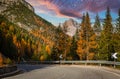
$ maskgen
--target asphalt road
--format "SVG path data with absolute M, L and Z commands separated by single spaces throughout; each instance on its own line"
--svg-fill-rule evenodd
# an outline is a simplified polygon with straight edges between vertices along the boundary
M 26 71 L 23 73 L 15 76 L 4 78 L 5 79 L 120 79 L 120 71 L 115 69 L 102 67 L 92 66 L 87 66 L 71 65 L 19 65 L 18 67 L 23 69 Z

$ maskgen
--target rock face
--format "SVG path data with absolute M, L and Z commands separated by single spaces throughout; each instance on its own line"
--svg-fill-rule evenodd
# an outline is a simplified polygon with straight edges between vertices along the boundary
M 66 21 L 62 24 L 63 30 L 65 29 L 66 30 L 66 34 L 70 36 L 72 36 L 76 33 L 76 29 L 80 28 L 79 27 L 79 24 L 74 20 L 72 19 L 70 19 Z
M 3 15 L 5 17 L 11 22 L 21 27 L 22 28 L 23 28 L 28 31 L 31 31 L 31 29 L 38 27 L 37 24 L 33 23 L 35 24 L 32 23 L 36 21 L 32 18 L 36 17 L 34 15 L 34 9 L 29 3 L 24 0 L 0 0 L 0 15 Z
M 24 0 L 1 0 L 0 2 L 9 4 L 10 3 L 15 2 L 22 1 Z
M 29 32 L 36 30 L 40 31 L 39 30 L 41 31 L 39 32 L 43 32 L 47 30 L 48 31 L 44 33 L 46 34 L 46 33 L 51 35 L 53 31 L 55 28 L 55 26 L 54 26 L 49 22 L 39 16 L 35 14 L 33 7 L 27 2 L 24 0 L 0 0 L 0 16 L 2 16 L 7 19 L 10 23 L 14 24 L 19 27 Z M 45 29 L 48 28 L 50 29 Z
M 2 4 L 11 5 L 14 3 L 19 4 L 21 2 L 22 3 L 32 11 L 34 11 L 34 8 L 28 3 L 24 0 L 0 0 L 1 5 Z

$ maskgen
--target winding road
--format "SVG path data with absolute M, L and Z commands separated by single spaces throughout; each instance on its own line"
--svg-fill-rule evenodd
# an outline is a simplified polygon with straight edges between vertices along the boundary
M 24 69 L 25 72 L 21 74 L 15 76 L 4 78 L 5 79 L 120 79 L 120 71 L 115 69 L 103 67 L 93 66 L 89 66 L 73 65 L 18 65 L 18 68 L 23 69 Z

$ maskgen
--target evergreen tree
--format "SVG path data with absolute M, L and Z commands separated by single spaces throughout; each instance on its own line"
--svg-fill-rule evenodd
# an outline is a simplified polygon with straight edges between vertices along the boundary
M 78 60 L 79 59 L 79 55 L 78 57 L 76 50 L 77 50 L 77 41 L 75 37 L 76 36 L 73 36 L 70 49 L 70 55 L 72 58 L 72 60 Z
M 96 35 L 96 40 L 97 44 L 99 44 L 101 32 L 102 31 L 100 22 L 98 14 L 97 13 L 95 20 L 95 22 L 93 26 L 93 29 Z M 95 56 L 95 59 L 99 59 L 99 51 L 98 50 L 100 49 L 97 48 Z
M 116 30 L 120 37 L 120 10 L 119 8 L 118 15 L 118 16 L 116 24 Z
M 110 51 L 114 51 L 113 38 L 113 29 L 112 22 L 112 18 L 110 14 L 110 10 L 108 6 L 106 14 L 106 18 L 104 20 L 103 27 L 103 31 L 101 32 L 101 36 L 99 45 L 100 55 L 101 59 L 110 60 L 111 60 L 111 54 L 115 52 L 112 52 Z M 111 50 L 111 48 L 112 48 L 112 49 Z
M 70 49 L 69 42 L 70 44 L 69 37 L 67 35 L 66 36 L 62 30 L 61 26 L 59 25 L 56 31 L 57 31 L 56 37 L 54 38 L 56 38 L 55 43 L 54 47 L 53 45 L 53 48 L 52 52 L 53 50 L 52 55 L 54 56 L 58 56 L 54 58 L 56 58 L 56 60 L 59 60 L 59 56 L 62 54 L 65 60 L 67 57 L 67 52 L 70 52 L 68 50 Z M 53 56 L 52 59 L 54 59 Z
M 114 34 L 115 42 L 114 40 L 115 43 L 114 44 L 116 52 L 120 55 L 120 8 L 118 12 L 118 17 L 116 23 L 116 32 Z M 118 60 L 120 60 L 119 58 Z
M 93 29 L 97 36 L 100 36 L 101 28 L 101 26 L 98 14 L 97 13 L 95 20 L 95 22 L 93 26 Z

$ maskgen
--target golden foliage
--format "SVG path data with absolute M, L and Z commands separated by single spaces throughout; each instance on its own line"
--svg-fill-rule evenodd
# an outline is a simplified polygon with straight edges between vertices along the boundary
M 11 25 L 10 24 L 9 29 L 10 31 L 14 31 L 14 27 Z
M 98 47 L 98 43 L 97 45 L 96 41 L 92 41 L 90 42 L 89 43 L 89 47 L 92 48 L 97 48 Z
M 16 44 L 17 42 L 17 38 L 15 34 L 13 37 L 13 43 Z
M 34 31 L 29 32 L 36 37 L 38 37 L 42 39 L 44 43 L 49 45 L 53 46 L 54 42 L 53 42 L 50 40 L 49 40 L 41 34 L 40 34 L 38 30 Z
M 77 46 L 78 46 L 76 51 L 81 60 L 82 60 L 82 57 L 85 51 L 84 46 L 84 42 L 85 44 L 84 40 L 81 40 L 81 39 L 77 42 Z
M 43 55 L 41 56 L 40 57 L 40 61 L 44 61 L 45 59 Z
M 94 57 L 95 53 L 93 52 L 91 53 L 89 53 L 88 58 L 88 60 L 92 60 Z
M 22 37 L 21 44 L 25 46 L 26 44 L 27 46 L 27 43 Z
M 2 21 L 1 26 L 6 26 L 6 24 L 7 23 L 3 22 Z
M 90 40 L 95 40 L 96 36 L 94 33 L 90 38 Z
M 46 49 L 47 52 L 50 56 L 51 52 L 49 45 L 48 46 L 47 44 Z
M 0 66 L 3 65 L 3 58 L 0 52 Z
M 90 58 L 91 56 L 92 58 L 93 54 L 91 54 L 91 49 L 93 53 L 94 50 L 95 52 L 96 47 L 97 49 L 96 36 L 91 26 L 90 21 L 89 15 L 87 12 L 85 17 L 84 15 L 83 18 L 81 25 L 81 28 L 79 32 L 79 40 L 77 42 L 77 50 L 76 51 L 80 58 L 81 60 L 83 58 L 87 60 L 89 59 L 89 56 L 88 56 L 90 53 Z

